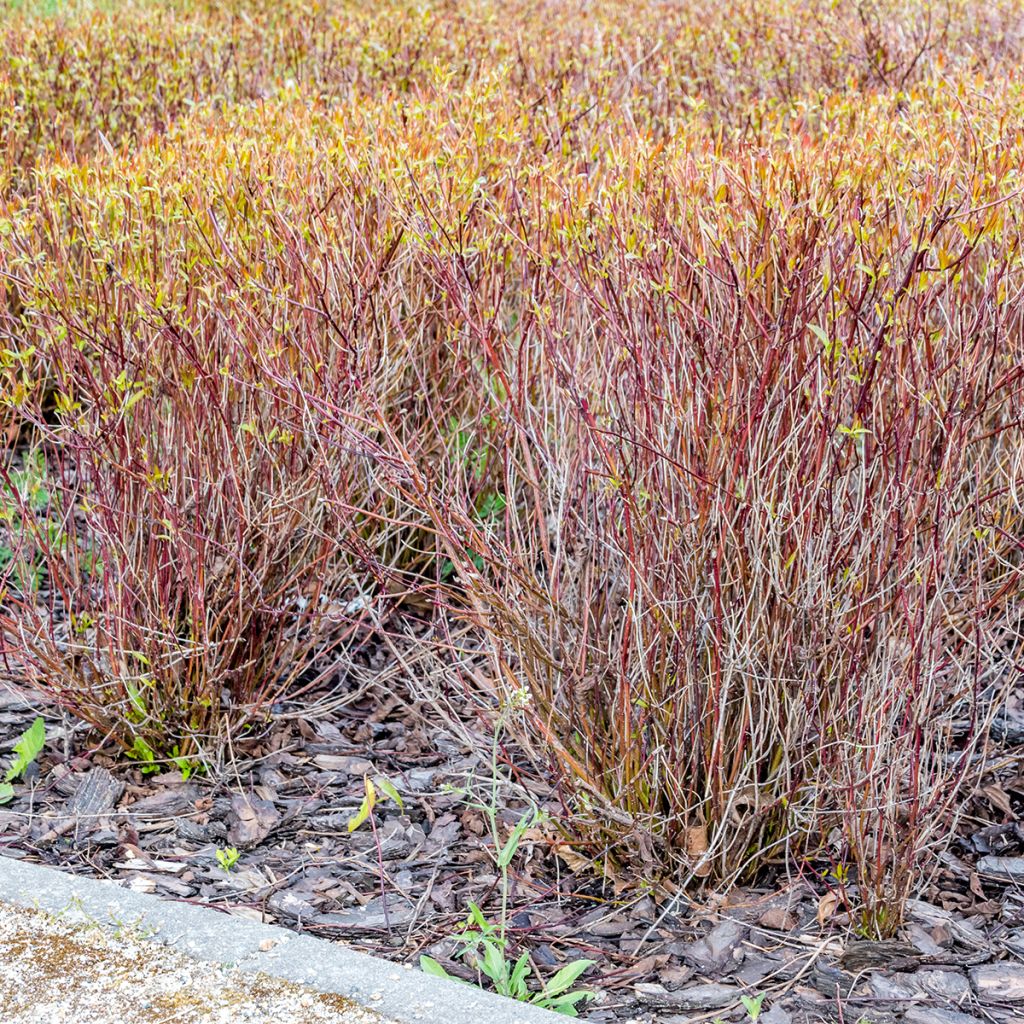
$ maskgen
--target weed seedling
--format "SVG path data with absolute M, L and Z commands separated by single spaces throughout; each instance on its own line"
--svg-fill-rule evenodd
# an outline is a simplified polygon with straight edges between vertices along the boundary
M 216 854 L 217 861 L 221 868 L 229 873 L 239 860 L 240 854 L 236 847 L 226 847 L 228 848 L 217 849 Z
M 478 906 L 470 901 L 465 929 L 457 936 L 463 944 L 460 956 L 472 956 L 478 971 L 489 979 L 498 994 L 573 1017 L 578 1015 L 577 1003 L 594 997 L 592 993 L 582 990 L 573 990 L 572 986 L 583 973 L 594 964 L 594 960 L 580 959 L 566 965 L 538 992 L 531 991 L 527 984 L 532 970 L 528 951 L 523 953 L 514 962 L 507 957 L 507 941 L 498 928 L 486 918 Z M 420 966 L 425 973 L 440 977 L 452 977 L 439 962 L 428 956 L 420 956 Z
M 373 824 L 372 813 L 379 799 L 390 799 L 398 806 L 399 810 L 404 810 L 403 801 L 397 790 L 391 782 L 385 778 L 379 776 L 373 781 L 367 775 L 364 779 L 364 795 L 359 808 L 356 813 L 348 822 L 348 832 L 353 832 L 368 820 Z
M 12 782 L 22 776 L 42 751 L 45 740 L 45 724 L 42 717 L 37 717 L 32 724 L 21 736 L 14 746 L 14 756 L 0 784 L 0 803 L 7 803 L 13 798 L 14 792 Z
M 765 998 L 764 993 L 754 996 L 741 996 L 741 1002 L 748 1015 L 750 1021 L 755 1023 L 759 1020 L 763 1003 Z
M 390 933 L 390 921 L 388 911 L 387 893 L 384 880 L 385 874 L 382 850 L 373 813 L 375 807 L 379 799 L 390 799 L 398 806 L 399 810 L 404 810 L 404 803 L 395 786 L 386 778 L 379 776 L 373 781 L 369 776 L 364 776 L 364 794 L 359 808 L 354 816 L 348 821 L 348 832 L 353 832 L 369 819 L 377 854 L 382 905 L 386 926 Z
M 538 992 L 531 991 L 527 983 L 533 971 L 528 952 L 524 952 L 513 962 L 508 955 L 507 921 L 510 886 L 509 869 L 526 832 L 544 819 L 542 813 L 533 805 L 522 814 L 505 841 L 501 841 L 499 822 L 499 790 L 504 779 L 497 766 L 501 730 L 509 714 L 524 707 L 529 698 L 525 691 L 519 691 L 510 699 L 496 725 L 492 742 L 490 792 L 488 802 L 470 804 L 485 814 L 494 846 L 494 858 L 500 873 L 501 908 L 498 925 L 488 920 L 476 903 L 468 902 L 469 912 L 463 931 L 454 936 L 463 944 L 458 955 L 474 964 L 479 973 L 487 977 L 499 994 L 573 1017 L 578 1015 L 578 1004 L 593 997 L 593 993 L 571 987 L 595 961 L 586 959 L 576 960 L 560 969 Z M 420 959 L 420 968 L 426 973 L 441 977 L 452 977 L 436 959 L 423 955 Z
M 762 993 L 756 996 L 741 996 L 740 1000 L 743 1007 L 746 1011 L 748 1021 L 754 1024 L 760 1019 L 763 1003 L 766 995 Z M 726 1024 L 721 1018 L 716 1018 L 713 1024 Z

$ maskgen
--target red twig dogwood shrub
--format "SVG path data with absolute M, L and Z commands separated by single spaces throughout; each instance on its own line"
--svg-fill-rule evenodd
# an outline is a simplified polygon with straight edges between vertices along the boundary
M 497 687 L 529 689 L 534 701 L 521 738 L 562 772 L 574 823 L 593 838 L 593 854 L 652 870 L 670 865 L 681 877 L 733 878 L 772 857 L 806 853 L 833 863 L 834 878 L 857 878 L 865 929 L 891 931 L 929 843 L 940 841 L 987 713 L 1020 664 L 1022 396 L 1017 137 L 1004 135 L 983 184 L 971 131 L 941 139 L 942 166 L 887 122 L 890 100 L 878 99 L 878 129 L 855 141 L 801 138 L 731 151 L 700 134 L 614 164 L 614 190 L 598 170 L 560 195 L 565 182 L 525 170 L 459 210 L 435 198 L 434 273 L 445 294 L 451 337 L 479 354 L 480 388 L 492 396 L 490 453 L 502 470 L 483 501 L 456 462 L 418 485 L 460 578 L 451 600 L 487 636 Z M 957 100 L 940 88 L 920 105 L 931 116 Z M 884 177 L 891 160 L 915 187 L 902 192 Z
M 210 4 L 177 2 L 4 21 L 0 97 L 0 427 L 3 435 L 0 618 L 5 673 L 47 691 L 140 761 L 210 753 L 227 734 L 343 671 L 359 646 L 400 643 L 445 663 L 462 688 L 424 694 L 495 714 L 553 779 L 568 831 L 606 870 L 668 881 L 724 883 L 776 861 L 828 870 L 868 931 L 891 932 L 930 846 L 942 842 L 998 696 L 1020 670 L 1024 469 L 1021 232 L 1021 18 L 1013 4 L 779 1 L 749 4 L 562 3 Z
M 321 199 L 320 227 L 360 218 L 370 236 L 384 227 L 370 202 L 310 194 L 311 180 L 295 181 L 291 195 L 261 196 L 267 207 L 256 210 L 246 169 L 227 170 L 218 180 L 197 150 L 188 168 L 158 150 L 138 168 L 137 189 L 111 188 L 124 166 L 89 174 L 56 173 L 13 222 L 5 271 L 19 291 L 20 314 L 5 321 L 14 408 L 33 446 L 6 466 L 8 553 L 2 611 L 8 673 L 44 689 L 141 759 L 190 756 L 266 710 L 285 693 L 295 698 L 346 666 L 345 651 L 364 642 L 370 626 L 367 595 L 381 586 L 398 595 L 425 556 L 413 547 L 416 525 L 404 522 L 392 496 L 378 485 L 377 454 L 366 421 L 391 388 L 404 401 L 410 365 L 400 351 L 385 350 L 373 320 L 379 306 L 397 300 L 394 247 L 383 246 L 378 260 L 351 249 L 352 273 L 365 272 L 363 288 L 355 293 L 333 259 L 311 272 L 289 222 L 273 209 L 273 201 L 299 203 L 308 215 Z M 282 169 L 297 169 L 282 149 Z

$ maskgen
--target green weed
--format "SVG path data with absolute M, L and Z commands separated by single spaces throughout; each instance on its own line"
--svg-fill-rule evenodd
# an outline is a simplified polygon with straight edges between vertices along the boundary
M 30 727 L 24 731 L 14 747 L 14 756 L 4 775 L 3 782 L 0 782 L 0 803 L 7 803 L 13 798 L 14 792 L 12 782 L 22 776 L 42 751 L 45 741 L 45 723 L 42 717 L 36 717 Z
M 239 851 L 234 847 L 218 848 L 215 855 L 218 863 L 224 871 L 230 872 L 237 863 L 240 857 Z

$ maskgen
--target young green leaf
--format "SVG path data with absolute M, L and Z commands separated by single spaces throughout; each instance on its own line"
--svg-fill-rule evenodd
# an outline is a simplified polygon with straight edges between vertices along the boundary
M 386 777 L 377 776 L 374 781 L 376 786 L 386 797 L 391 799 L 396 804 L 400 810 L 404 810 L 404 804 L 402 798 L 395 787 Z
M 484 954 L 479 967 L 485 975 L 489 977 L 501 994 L 507 994 L 509 968 L 503 954 L 503 950 L 500 944 L 492 940 L 484 943 Z
M 128 693 L 129 700 L 136 715 L 144 717 L 146 713 L 146 705 L 145 700 L 138 687 L 131 682 L 126 680 L 125 687 Z
M 376 804 L 376 790 L 372 782 L 367 775 L 364 779 L 364 786 L 365 794 L 357 812 L 349 821 L 347 826 L 350 833 L 354 831 L 368 820 Z
M 741 996 L 741 1002 L 749 1017 L 752 1022 L 757 1022 L 760 1016 L 762 1007 L 765 997 L 763 993 L 754 997 L 746 996 Z
M 526 980 L 533 971 L 529 961 L 529 952 L 524 952 L 519 958 L 509 976 L 509 983 L 510 995 L 514 998 L 520 1000 L 528 1000 L 530 995 Z
M 160 767 L 156 760 L 156 754 L 146 741 L 141 737 L 136 736 L 132 746 L 126 752 L 127 757 L 141 762 L 141 773 L 146 774 L 158 771 Z
M 578 1017 L 577 1003 L 594 998 L 593 993 L 584 991 L 573 991 L 554 998 L 537 998 L 533 1000 L 534 1004 L 561 1014 L 572 1017 Z
M 21 776 L 42 751 L 45 740 L 45 724 L 42 717 L 37 717 L 32 724 L 21 736 L 14 747 L 14 758 L 5 775 L 4 781 L 8 783 Z
M 217 849 L 215 856 L 220 866 L 226 871 L 230 871 L 238 861 L 240 856 L 239 851 L 234 846 L 222 849 Z
M 513 829 L 498 856 L 497 861 L 499 867 L 503 868 L 508 866 L 515 855 L 522 837 L 526 830 L 534 824 L 539 816 L 536 808 L 524 814 Z
M 469 914 L 467 925 L 471 923 L 477 926 L 482 932 L 486 934 L 494 930 L 480 908 L 475 902 L 468 901 Z
M 426 955 L 421 955 L 419 962 L 420 969 L 424 973 L 432 976 L 452 979 L 453 977 L 437 960 Z
M 587 959 L 580 959 L 568 964 L 559 970 L 551 980 L 545 985 L 545 996 L 550 997 L 559 996 L 567 991 L 585 971 L 594 965 L 595 961 Z

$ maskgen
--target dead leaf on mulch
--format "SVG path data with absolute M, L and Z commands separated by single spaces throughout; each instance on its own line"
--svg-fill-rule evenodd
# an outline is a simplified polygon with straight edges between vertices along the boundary
M 795 914 L 791 910 L 781 907 L 767 909 L 758 920 L 758 924 L 764 928 L 775 931 L 789 932 L 796 928 L 799 922 Z
M 482 813 L 474 808 L 467 808 L 459 814 L 460 821 L 465 832 L 477 836 L 483 836 L 487 828 L 487 824 Z
M 271 801 L 247 794 L 238 794 L 231 799 L 228 838 L 233 845 L 241 849 L 251 848 L 264 840 L 281 820 L 281 816 Z
M 818 902 L 816 918 L 820 927 L 824 927 L 826 923 L 835 913 L 839 906 L 840 900 L 837 894 L 830 892 L 826 892 L 819 898 Z
M 687 855 L 695 865 L 693 871 L 694 877 L 702 878 L 707 877 L 711 871 L 711 865 L 705 861 L 702 864 L 701 859 L 708 850 L 708 839 L 706 825 L 685 827 L 683 835 L 683 845 Z
M 566 865 L 572 872 L 584 872 L 590 869 L 593 862 L 591 858 L 584 856 L 579 853 L 570 845 L 563 843 L 556 843 L 554 848 L 557 855 Z
M 989 784 L 979 788 L 979 792 L 985 796 L 993 806 L 1008 816 L 1012 818 L 1014 813 L 1009 796 L 1004 788 L 997 784 Z

